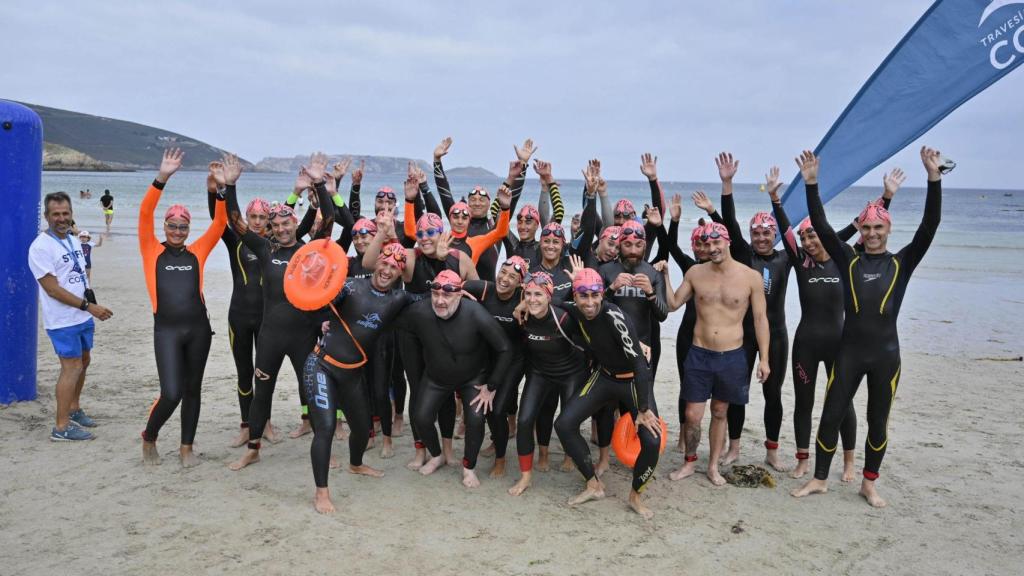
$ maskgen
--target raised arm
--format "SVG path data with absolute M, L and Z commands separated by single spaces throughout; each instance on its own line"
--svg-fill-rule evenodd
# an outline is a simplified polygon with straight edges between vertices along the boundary
M 511 200 L 511 192 L 506 186 L 502 185 L 497 192 L 498 199 L 502 207 L 502 211 L 499 216 L 496 226 L 485 234 L 465 238 L 467 243 L 471 247 L 472 253 L 472 260 L 475 266 L 484 251 L 500 242 L 508 235 L 510 219 L 509 207 Z
M 733 185 L 732 181 L 738 169 L 739 161 L 734 159 L 731 153 L 723 152 L 716 158 L 716 164 L 718 168 L 722 185 L 721 199 L 722 207 L 721 217 L 731 237 L 730 250 L 733 258 L 745 264 L 751 264 L 752 250 L 743 235 L 742 229 L 738 224 L 733 196 Z
M 939 151 L 922 146 L 921 157 L 928 175 L 927 192 L 922 220 L 913 238 L 909 244 L 900 250 L 899 254 L 908 274 L 916 267 L 930 246 L 941 220 L 941 203 L 942 199 L 941 176 L 941 155 Z
M 443 156 L 447 154 L 452 143 L 452 137 L 446 137 L 435 148 L 433 154 L 433 167 L 435 183 L 442 202 L 443 212 L 446 216 L 455 202 L 452 195 L 449 182 L 444 171 L 442 160 Z
M 795 265 L 802 260 L 802 254 L 790 222 L 783 206 L 778 192 L 782 184 L 779 177 L 780 171 L 777 166 L 772 166 L 766 176 L 765 189 L 771 201 L 774 215 L 781 233 L 784 247 L 790 262 Z
M 584 259 L 591 252 L 594 238 L 596 233 L 597 220 L 596 201 L 595 190 L 585 191 L 585 204 L 580 223 L 580 233 L 578 237 L 573 238 L 570 247 L 570 252 Z M 597 182 L 592 182 L 595 186 Z
M 352 181 L 350 189 L 349 209 L 354 220 L 361 217 L 361 199 L 360 195 L 361 189 L 361 182 L 364 175 L 365 165 L 365 160 L 361 159 L 359 166 L 352 173 Z
M 906 176 L 900 168 L 896 168 L 883 176 L 883 193 L 881 197 L 883 206 L 888 210 L 892 199 L 899 188 L 905 180 Z M 836 233 L 842 241 L 847 242 L 860 231 L 856 217 L 852 222 L 842 229 Z
M 184 154 L 179 148 L 172 148 L 164 151 L 158 174 L 153 182 L 149 187 L 140 205 L 139 214 L 138 236 L 140 248 L 143 255 L 149 254 L 159 242 L 155 235 L 154 228 L 154 214 L 164 187 L 171 176 L 180 168 Z
M 227 222 L 227 214 L 224 195 L 218 192 L 215 187 L 213 194 L 216 204 L 213 219 L 209 227 L 204 234 L 191 245 L 190 249 L 203 260 L 210 253 L 224 233 Z M 226 154 L 222 161 L 225 185 L 235 186 L 243 168 L 237 157 L 231 154 Z
M 807 207 L 811 224 L 823 246 L 830 256 L 839 265 L 840 273 L 845 273 L 852 249 L 845 243 L 841 241 L 827 220 L 818 190 L 818 176 L 819 160 L 811 151 L 806 150 L 795 159 L 805 183 Z
M 664 195 L 657 177 L 657 157 L 649 153 L 644 153 L 641 157 L 641 171 L 647 178 L 649 183 L 651 194 L 651 205 L 658 209 L 659 213 L 664 217 L 665 209 L 665 202 Z

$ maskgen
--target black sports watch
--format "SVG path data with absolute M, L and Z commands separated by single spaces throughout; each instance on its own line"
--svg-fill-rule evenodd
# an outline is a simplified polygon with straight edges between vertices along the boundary
M 80 310 L 85 311 L 87 310 L 90 304 L 89 300 L 83 299 L 79 307 Z

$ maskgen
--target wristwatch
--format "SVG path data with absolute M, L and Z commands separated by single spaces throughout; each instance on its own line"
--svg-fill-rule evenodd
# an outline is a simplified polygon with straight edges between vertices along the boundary
M 88 309 L 89 305 L 90 304 L 88 300 L 85 299 L 84 298 L 79 306 L 79 310 L 85 311 Z

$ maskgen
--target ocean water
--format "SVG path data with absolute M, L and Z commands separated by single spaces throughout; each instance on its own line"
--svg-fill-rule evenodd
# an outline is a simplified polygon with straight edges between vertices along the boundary
M 901 344 L 904 350 L 950 356 L 964 355 L 973 358 L 1005 358 L 1024 354 L 1024 297 L 1019 290 L 1024 278 L 1024 190 L 944 189 L 942 224 L 926 257 L 915 272 L 900 315 Z M 115 196 L 114 236 L 135 235 L 138 205 L 155 173 L 150 172 L 120 173 L 47 172 L 43 177 L 43 193 L 64 190 L 72 196 L 79 225 L 100 232 L 103 220 L 98 200 L 106 188 Z M 188 205 L 200 230 L 208 221 L 204 172 L 182 172 L 174 176 L 163 193 L 158 215 L 173 202 Z M 909 242 L 921 218 L 926 190 L 909 186 L 900 190 L 890 207 L 895 221 L 890 246 L 894 252 Z M 283 201 L 292 189 L 293 174 L 245 173 L 238 183 L 240 204 L 255 196 Z M 688 232 L 702 214 L 688 198 L 694 190 L 703 189 L 718 205 L 719 183 L 662 182 L 666 197 L 679 192 L 684 198 L 680 240 L 686 252 Z M 833 226 L 842 227 L 882 191 L 876 187 L 853 187 L 828 203 L 826 209 Z M 755 183 L 735 185 L 737 210 L 741 223 L 756 211 L 770 209 L 767 197 Z M 638 208 L 651 200 L 646 181 L 609 181 L 611 199 L 629 198 Z M 373 193 L 381 186 L 390 186 L 401 195 L 402 177 L 365 176 L 362 197 L 364 206 L 372 206 Z M 568 216 L 581 210 L 581 180 L 562 180 L 560 185 Z M 787 301 L 787 318 L 792 336 L 800 315 L 795 278 L 791 278 Z M 501 180 L 450 179 L 456 196 L 478 184 L 495 191 Z M 536 180 L 528 180 L 521 202 L 537 202 L 540 187 Z M 677 311 L 663 326 L 663 337 L 673 336 L 682 315 Z M 209 258 L 208 266 L 227 269 L 227 254 Z M 92 200 L 79 200 L 78 190 L 91 189 Z M 947 185 L 956 186 L 955 172 L 944 180 Z M 911 183 L 923 184 L 923 179 L 911 174 Z M 341 183 L 346 201 L 349 180 Z M 677 269 L 673 275 L 676 286 L 681 276 Z

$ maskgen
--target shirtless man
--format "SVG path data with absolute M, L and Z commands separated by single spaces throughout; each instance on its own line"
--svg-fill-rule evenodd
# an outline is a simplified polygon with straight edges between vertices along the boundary
M 686 453 L 685 462 L 680 469 L 670 474 L 672 481 L 690 476 L 695 472 L 702 420 L 707 399 L 711 398 L 712 420 L 710 431 L 711 452 L 706 476 L 717 487 L 727 482 L 719 472 L 719 462 L 727 426 L 726 415 L 730 403 L 744 405 L 748 403 L 749 387 L 746 356 L 743 347 L 743 319 L 749 307 L 753 314 L 759 355 L 757 371 L 758 380 L 763 383 L 769 374 L 769 330 L 766 312 L 766 302 L 760 275 L 732 258 L 728 249 L 730 238 L 724 225 L 710 222 L 702 231 L 701 238 L 707 245 L 708 262 L 692 266 L 678 290 L 673 291 L 667 261 L 656 264 L 665 277 L 669 309 L 673 312 L 693 297 L 698 306 L 693 342 L 686 359 L 683 393 L 686 404 L 684 435 Z

